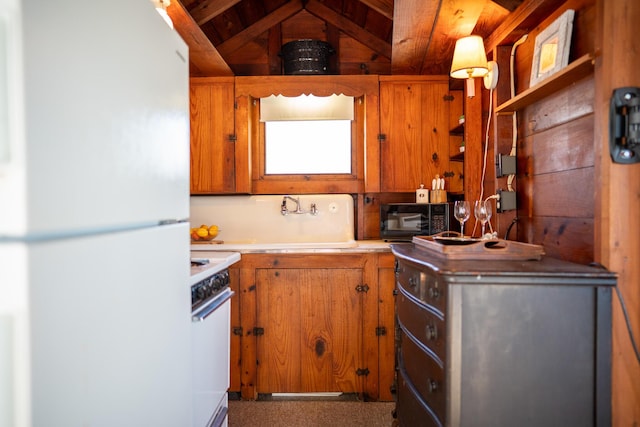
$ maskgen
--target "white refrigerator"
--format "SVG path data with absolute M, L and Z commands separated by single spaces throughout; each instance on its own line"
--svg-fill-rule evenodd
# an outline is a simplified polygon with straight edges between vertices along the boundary
M 189 118 L 187 45 L 163 21 L 149 0 L 112 0 L 104 2 L 81 0 L 0 0 L 0 427 L 191 426 L 189 247 Z

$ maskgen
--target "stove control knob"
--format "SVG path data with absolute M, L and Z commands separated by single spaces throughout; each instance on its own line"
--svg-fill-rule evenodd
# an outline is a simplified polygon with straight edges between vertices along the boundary
M 198 298 L 200 299 L 204 299 L 206 296 L 206 290 L 204 285 L 202 285 L 198 287 L 196 293 Z

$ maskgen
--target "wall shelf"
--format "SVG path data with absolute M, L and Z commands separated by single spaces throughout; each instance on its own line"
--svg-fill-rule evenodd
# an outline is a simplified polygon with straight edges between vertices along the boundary
M 464 152 L 461 152 L 455 155 L 451 156 L 450 157 L 450 161 L 464 161 Z
M 455 136 L 463 136 L 464 134 L 464 122 L 454 128 L 449 131 L 450 135 Z
M 544 98 L 559 90 L 569 86 L 576 81 L 592 73 L 594 66 L 595 55 L 591 54 L 586 54 L 571 63 L 560 71 L 498 106 L 495 111 L 496 114 L 515 112 Z

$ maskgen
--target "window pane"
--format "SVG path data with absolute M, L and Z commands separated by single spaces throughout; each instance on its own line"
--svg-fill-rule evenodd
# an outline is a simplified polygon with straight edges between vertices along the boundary
M 345 120 L 323 120 L 321 121 L 281 121 L 265 123 L 265 149 L 266 155 L 265 174 L 351 174 L 351 121 Z

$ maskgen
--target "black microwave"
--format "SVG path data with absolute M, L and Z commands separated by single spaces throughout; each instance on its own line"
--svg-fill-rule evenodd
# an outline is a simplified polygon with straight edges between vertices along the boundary
M 449 203 L 424 204 L 412 203 L 394 203 L 380 205 L 380 238 L 386 240 L 404 240 L 411 241 L 413 236 L 420 235 L 432 235 L 450 230 L 452 208 Z

